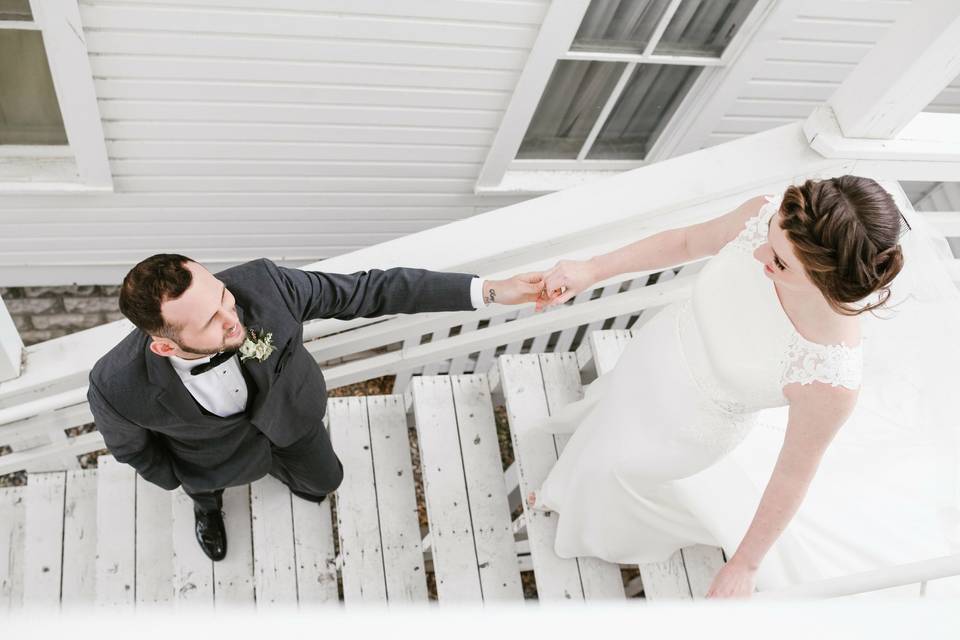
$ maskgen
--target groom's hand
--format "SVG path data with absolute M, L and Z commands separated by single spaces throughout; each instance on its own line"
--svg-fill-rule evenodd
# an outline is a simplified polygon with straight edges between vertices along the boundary
M 521 304 L 535 302 L 539 299 L 544 289 L 542 274 L 538 272 L 531 272 L 516 275 L 506 280 L 483 280 L 483 299 L 486 304 L 496 303 L 503 304 Z

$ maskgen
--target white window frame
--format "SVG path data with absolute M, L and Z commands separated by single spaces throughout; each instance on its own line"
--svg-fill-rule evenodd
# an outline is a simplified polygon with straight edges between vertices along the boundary
M 83 33 L 77 0 L 29 0 L 33 21 L 0 21 L 0 29 L 39 30 L 41 34 L 68 141 L 68 145 L 0 145 L 0 193 L 83 191 L 101 192 L 114 190 L 88 53 Z
M 772 0 L 759 0 L 719 58 L 655 55 L 653 51 L 682 0 L 674 0 L 669 4 L 643 53 L 588 53 L 569 50 L 591 0 L 553 0 L 550 6 L 475 186 L 475 193 L 541 193 L 558 190 L 600 177 L 633 169 L 671 157 L 686 134 L 685 120 L 698 114 L 730 67 L 751 40 L 776 2 Z M 517 153 L 556 63 L 561 60 L 598 60 L 625 62 L 626 67 L 603 108 L 580 154 L 590 148 L 637 65 L 647 63 L 696 65 L 704 67 L 643 160 L 593 160 L 582 157 L 564 160 L 516 159 Z

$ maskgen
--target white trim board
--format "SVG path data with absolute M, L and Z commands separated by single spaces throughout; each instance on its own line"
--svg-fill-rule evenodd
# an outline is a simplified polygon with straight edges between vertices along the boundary
M 37 162 L 51 154 L 49 147 L 25 145 L 15 147 L 15 157 L 9 157 L 12 151 L 4 152 L 6 169 L 0 176 L 0 194 L 67 192 L 111 192 L 113 186 L 101 120 L 77 0 L 29 0 L 34 20 L 21 28 L 40 29 L 69 145 L 54 147 L 59 154 L 68 149 L 69 163 Z
M 593 172 L 637 168 L 676 155 L 681 144 L 690 146 L 692 124 L 703 121 L 716 122 L 737 92 L 724 91 L 722 100 L 712 100 L 713 96 L 729 82 L 737 88 L 746 80 L 751 69 L 761 62 L 775 38 L 766 31 L 770 23 L 776 35 L 796 13 L 801 0 L 759 0 L 718 61 L 699 61 L 703 69 L 652 146 L 643 161 L 551 160 L 539 161 L 515 159 L 522 140 L 557 61 L 564 59 L 597 59 L 598 55 L 569 51 L 570 45 L 589 5 L 589 1 L 555 2 L 551 5 L 477 180 L 475 193 L 543 193 L 562 189 L 600 176 Z M 645 54 L 613 55 L 608 58 L 629 62 L 625 74 L 633 71 L 630 63 L 660 61 L 668 57 Z M 709 134 L 711 128 L 700 126 L 695 130 L 696 146 Z M 607 103 L 607 110 L 613 106 L 615 95 Z M 748 49 L 752 52 L 748 57 L 740 55 Z M 754 46 L 755 39 L 765 46 Z M 772 13 L 778 20 L 767 19 Z M 745 64 L 738 63 L 743 56 Z

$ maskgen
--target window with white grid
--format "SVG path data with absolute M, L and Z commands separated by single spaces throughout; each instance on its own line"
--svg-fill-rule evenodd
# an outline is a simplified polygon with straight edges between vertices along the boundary
M 103 190 L 112 188 L 100 119 L 76 0 L 0 0 L 0 192 L 76 190 Z
M 584 170 L 626 170 L 656 159 L 657 144 L 664 138 L 684 101 L 694 97 L 704 72 L 728 64 L 732 44 L 742 33 L 742 27 L 760 6 L 769 6 L 768 0 L 585 0 L 553 4 L 542 28 L 555 30 L 555 38 L 543 30 L 526 68 L 477 186 L 497 184 L 507 170 Z M 538 82 L 542 88 L 535 96 L 530 88 Z

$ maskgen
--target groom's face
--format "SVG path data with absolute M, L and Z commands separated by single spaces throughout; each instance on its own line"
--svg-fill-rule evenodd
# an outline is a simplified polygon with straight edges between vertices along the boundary
M 155 340 L 165 342 L 171 351 L 165 355 L 174 355 L 187 358 L 209 355 L 224 350 L 238 348 L 246 338 L 246 332 L 237 314 L 235 298 L 219 279 L 202 266 L 193 262 L 186 262 L 185 267 L 191 271 L 192 281 L 188 289 L 179 298 L 162 302 L 161 313 L 168 324 L 179 328 L 176 340 L 155 337 Z

